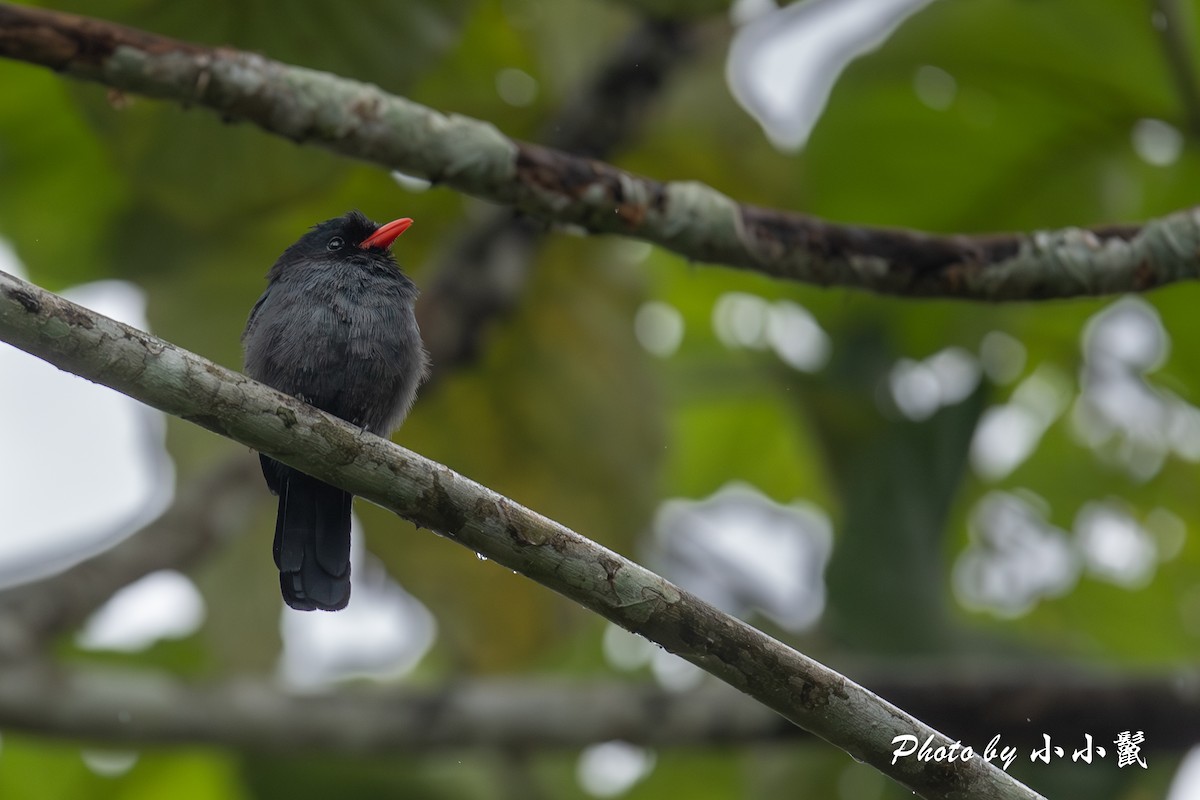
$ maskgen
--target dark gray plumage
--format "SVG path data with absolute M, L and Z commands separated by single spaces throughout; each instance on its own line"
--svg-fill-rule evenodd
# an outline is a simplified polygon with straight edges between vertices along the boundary
M 412 223 L 406 219 L 378 226 L 356 210 L 317 225 L 283 253 L 267 274 L 268 288 L 252 309 L 242 340 L 245 352 L 245 372 L 251 377 L 385 438 L 405 419 L 429 365 L 413 311 L 418 290 L 400 270 L 390 250 L 391 242 Z M 271 491 L 280 496 L 273 551 L 287 605 L 300 610 L 336 610 L 346 607 L 350 592 L 350 494 L 260 454 L 264 476 Z

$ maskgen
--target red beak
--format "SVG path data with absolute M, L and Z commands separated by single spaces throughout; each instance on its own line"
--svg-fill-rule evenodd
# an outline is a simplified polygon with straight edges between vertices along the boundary
M 401 218 L 385 224 L 381 226 L 357 246 L 364 249 L 373 247 L 390 248 L 396 238 L 409 228 L 413 223 L 412 218 Z

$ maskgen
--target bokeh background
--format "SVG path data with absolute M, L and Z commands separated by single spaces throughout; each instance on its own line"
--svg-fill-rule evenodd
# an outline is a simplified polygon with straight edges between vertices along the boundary
M 396 440 L 656 570 L 839 670 L 942 672 L 970 667 L 1160 678 L 1193 668 L 1200 639 L 1200 506 L 1200 336 L 1196 286 L 1178 285 L 1144 296 L 998 305 L 892 298 L 791 284 L 685 260 L 641 242 L 554 229 L 476 199 L 191 110 L 72 82 L 43 69 L 4 61 L 0 66 L 0 265 L 232 368 L 241 366 L 239 335 L 272 260 L 310 225 L 356 207 L 376 219 L 415 218 L 394 251 L 427 295 L 421 312 L 438 370 Z M 195 42 L 231 46 L 373 83 L 437 109 L 490 121 L 509 136 L 582 149 L 659 180 L 701 180 L 742 201 L 801 211 L 837 221 L 951 232 L 1035 229 L 1149 219 L 1196 203 L 1200 109 L 1173 61 L 1197 36 L 1193 3 L 1114 0 L 871 0 L 662 4 L 670 21 L 646 24 L 647 3 L 592 0 L 367 0 L 357 3 L 124 0 L 49 4 Z M 159 571 L 128 587 L 53 646 L 63 663 L 158 670 L 201 682 L 256 675 L 304 692 L 364 681 L 430 686 L 485 677 L 649 683 L 688 693 L 706 676 L 544 589 L 361 501 L 356 507 L 355 594 L 347 613 L 313 616 L 282 609 L 269 550 L 274 503 L 263 490 L 235 530 L 184 571 Z M 0 797 L 206 800 L 339 797 L 901 798 L 907 793 L 835 749 L 806 739 L 653 749 L 618 742 L 524 753 L 456 749 L 373 758 L 262 756 L 214 746 L 127 747 L 33 735 L 0 722 Z M 0 348 L 0 582 L 16 587 L 109 548 L 172 506 L 211 471 L 254 456 L 235 444 Z M 1200 797 L 1184 747 L 1155 750 L 1150 736 L 1146 770 L 1095 764 L 1018 765 L 1017 775 L 1048 794 L 1099 798 Z

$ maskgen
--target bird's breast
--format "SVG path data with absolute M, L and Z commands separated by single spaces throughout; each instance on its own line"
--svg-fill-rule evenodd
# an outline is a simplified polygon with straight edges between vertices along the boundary
M 407 408 L 425 364 L 412 306 L 412 297 L 394 282 L 383 281 L 350 269 L 338 269 L 289 285 L 271 285 L 246 333 L 246 365 L 248 374 L 280 390 L 299 397 L 347 420 L 381 432 L 396 417 L 398 408 Z

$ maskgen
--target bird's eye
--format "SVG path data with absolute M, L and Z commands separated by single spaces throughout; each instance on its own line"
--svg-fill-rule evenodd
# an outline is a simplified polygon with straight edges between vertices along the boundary
M 340 237 L 335 236 L 328 241 L 326 250 L 333 251 L 341 250 L 344 245 L 344 240 Z

